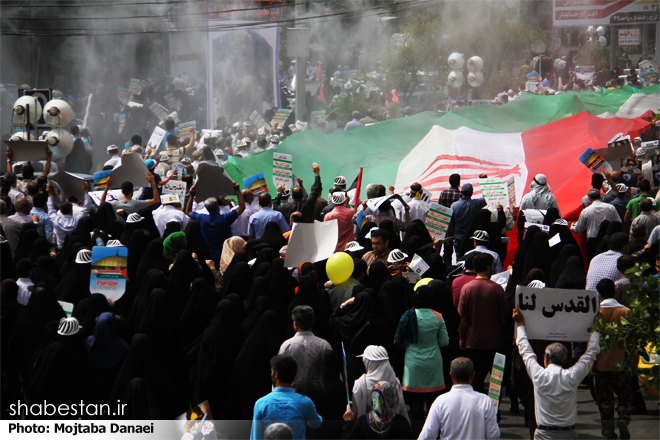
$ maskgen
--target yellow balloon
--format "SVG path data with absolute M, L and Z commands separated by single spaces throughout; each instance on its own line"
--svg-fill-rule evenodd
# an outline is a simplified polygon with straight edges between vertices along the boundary
M 326 266 L 326 273 L 333 284 L 337 285 L 347 280 L 352 274 L 354 267 L 353 259 L 347 254 L 343 252 L 337 252 L 328 259 Z
M 435 279 L 431 278 L 424 278 L 419 281 L 416 284 L 414 288 L 414 291 L 416 291 L 418 287 L 422 286 L 427 285 L 432 281 Z

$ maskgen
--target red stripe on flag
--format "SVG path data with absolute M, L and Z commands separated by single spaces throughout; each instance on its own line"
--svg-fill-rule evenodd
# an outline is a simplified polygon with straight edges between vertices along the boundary
M 508 164 L 500 164 L 482 160 L 469 156 L 444 155 L 440 155 L 419 175 L 421 176 L 428 172 L 438 161 L 445 160 L 456 162 L 460 161 L 469 162 L 484 166 L 503 167 L 511 166 Z

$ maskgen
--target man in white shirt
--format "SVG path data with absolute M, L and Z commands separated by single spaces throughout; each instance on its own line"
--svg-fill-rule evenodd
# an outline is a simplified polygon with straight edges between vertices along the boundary
M 109 167 L 114 168 L 120 160 L 119 151 L 117 146 L 113 144 L 113 145 L 108 146 L 106 151 L 110 157 L 104 164 L 104 168 Z
M 578 234 L 586 230 L 587 232 L 587 254 L 588 260 L 591 260 L 596 250 L 598 243 L 596 240 L 600 226 L 603 220 L 623 222 L 615 207 L 609 203 L 604 203 L 600 200 L 601 196 L 600 191 L 592 188 L 588 191 L 587 195 L 590 203 L 588 207 L 583 210 L 580 215 L 578 221 L 571 225 L 571 229 L 574 233 Z
M 153 211 L 153 218 L 162 238 L 167 223 L 171 221 L 177 221 L 181 227 L 181 231 L 184 231 L 190 219 L 181 209 L 182 205 L 177 195 L 170 194 L 161 196 L 162 206 Z
M 475 374 L 472 360 L 460 356 L 451 362 L 450 375 L 454 384 L 449 392 L 438 397 L 432 405 L 423 428 L 419 436 L 419 440 L 435 440 L 440 432 L 440 438 L 444 440 L 481 439 L 498 439 L 500 435 L 495 408 L 491 399 L 486 395 L 473 390 L 471 384 Z
M 24 225 L 34 222 L 34 223 L 38 223 L 38 217 L 35 216 L 36 220 L 29 215 L 30 211 L 32 207 L 30 202 L 25 198 L 18 198 L 15 204 L 16 213 L 8 217 L 7 216 L 7 221 L 3 226 L 5 234 L 5 237 L 9 243 L 12 254 L 14 253 L 18 244 L 21 235 L 24 230 Z
M 323 339 L 316 337 L 311 331 L 314 324 L 314 310 L 309 306 L 296 306 L 292 311 L 293 328 L 296 332 L 295 336 L 285 341 L 281 346 L 278 355 L 289 355 L 295 359 L 297 366 L 297 370 L 295 378 L 291 387 L 295 390 L 301 378 L 305 376 L 311 365 L 315 357 L 321 352 L 325 350 L 332 350 L 330 344 Z
M 492 251 L 488 249 L 486 245 L 488 244 L 489 240 L 489 234 L 485 231 L 476 229 L 472 237 L 470 237 L 474 242 L 474 249 L 466 253 L 465 255 L 475 252 L 490 254 L 493 258 L 493 264 L 492 268 L 493 274 L 495 274 L 503 272 L 503 269 L 501 261 L 497 252 Z
M 16 200 L 25 197 L 25 195 L 16 189 L 17 181 L 17 176 L 12 172 L 7 172 L 3 177 L 3 184 L 8 185 L 9 187 L 9 191 L 8 196 L 10 197 L 12 204 L 16 205 Z
M 33 286 L 34 284 L 32 280 L 34 263 L 27 258 L 25 258 L 18 261 L 16 265 L 16 273 L 17 279 L 16 283 L 19 289 L 18 293 L 17 302 L 22 305 L 26 306 L 28 304 L 32 291 Z
M 527 372 L 534 385 L 535 411 L 537 426 L 534 437 L 535 440 L 555 439 L 579 439 L 575 426 L 577 419 L 577 387 L 590 371 L 600 350 L 599 341 L 600 336 L 599 332 L 592 332 L 588 348 L 575 365 L 568 369 L 563 368 L 568 356 L 567 348 L 559 343 L 553 343 L 547 346 L 544 357 L 544 368 L 540 365 L 532 348 L 527 338 L 524 319 L 517 305 L 513 313 L 513 318 L 517 325 L 517 337 L 516 342 L 521 356 L 525 364 Z M 601 310 L 594 318 L 594 322 L 603 315 Z
M 50 217 L 53 222 L 53 228 L 56 239 L 58 249 L 61 249 L 64 241 L 65 235 L 76 228 L 80 219 L 88 214 L 91 204 L 91 200 L 88 194 L 89 186 L 88 181 L 83 181 L 84 201 L 83 207 L 80 213 L 75 216 L 72 215 L 72 206 L 71 202 L 67 201 L 62 202 L 59 207 L 60 215 L 58 215 L 58 211 L 55 206 L 54 197 L 54 191 L 51 185 L 47 185 L 47 192 L 49 196 L 48 203 L 48 212 Z

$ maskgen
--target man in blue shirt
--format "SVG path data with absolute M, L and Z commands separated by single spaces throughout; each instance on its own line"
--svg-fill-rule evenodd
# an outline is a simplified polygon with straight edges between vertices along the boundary
M 271 393 L 261 398 L 255 404 L 250 440 L 263 440 L 264 432 L 271 424 L 280 422 L 288 425 L 293 432 L 293 439 L 305 439 L 306 424 L 313 428 L 318 428 L 322 422 L 322 417 L 318 414 L 312 401 L 308 397 L 295 393 L 291 387 L 297 371 L 296 361 L 289 355 L 281 355 L 271 358 L 271 377 L 274 389 Z
M 352 114 L 352 120 L 348 122 L 345 126 L 345 131 L 348 131 L 357 128 L 363 127 L 364 125 L 359 121 L 360 117 L 360 113 L 357 111 L 353 111 Z
M 232 236 L 231 229 L 231 225 L 245 209 L 245 204 L 239 185 L 233 181 L 233 187 L 238 199 L 238 205 L 236 209 L 224 214 L 219 214 L 219 203 L 217 198 L 211 197 L 204 201 L 204 205 L 209 214 L 192 212 L 192 204 L 196 190 L 194 186 L 190 189 L 190 195 L 185 212 L 191 219 L 200 222 L 201 232 L 208 246 L 212 260 L 218 267 L 222 251 L 223 245 L 226 239 Z
M 471 183 L 466 183 L 461 188 L 461 198 L 456 202 L 451 205 L 452 213 L 452 221 L 455 227 L 454 232 L 455 251 L 458 258 L 462 257 L 461 249 L 463 241 L 474 221 L 479 210 L 488 205 L 484 198 L 472 199 L 473 189 Z
M 43 192 L 39 192 L 32 197 L 33 206 L 30 212 L 31 217 L 35 215 L 39 218 L 39 223 L 43 225 L 44 229 L 43 233 L 46 239 L 51 243 L 53 243 L 53 224 L 52 220 L 48 214 L 46 208 L 48 198 Z
M 266 192 L 261 194 L 259 197 L 260 210 L 251 216 L 248 225 L 248 235 L 250 239 L 259 239 L 263 236 L 267 222 L 274 221 L 278 224 L 281 233 L 287 232 L 291 228 L 281 213 L 272 209 L 272 198 L 270 194 Z

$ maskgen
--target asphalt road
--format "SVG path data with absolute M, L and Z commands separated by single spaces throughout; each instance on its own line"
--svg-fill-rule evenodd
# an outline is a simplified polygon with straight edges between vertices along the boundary
M 587 388 L 580 387 L 578 391 L 578 416 L 577 429 L 581 439 L 605 439 L 601 434 L 600 418 L 597 406 Z M 648 415 L 631 414 L 632 419 L 629 429 L 631 433 L 631 438 L 635 440 L 660 439 L 660 411 L 657 399 L 653 398 L 643 391 L 647 407 Z M 529 439 L 529 433 L 528 428 L 524 426 L 523 406 L 520 406 L 521 412 L 517 414 L 510 413 L 510 400 L 506 396 L 502 399 L 501 408 L 501 420 L 499 424 L 502 439 Z

